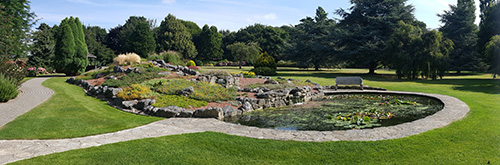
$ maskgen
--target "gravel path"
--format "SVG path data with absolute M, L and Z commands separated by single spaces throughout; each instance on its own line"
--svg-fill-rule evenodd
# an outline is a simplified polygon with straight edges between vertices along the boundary
M 51 97 L 54 93 L 52 90 L 41 85 L 41 83 L 49 78 L 49 77 L 34 78 L 23 83 L 19 89 L 19 94 L 16 98 L 5 103 L 0 103 L 0 128 L 9 122 L 13 120 L 19 116 L 29 111 L 35 107 L 42 103 Z
M 250 127 L 223 122 L 215 119 L 181 118 L 175 118 L 167 119 L 131 129 L 110 133 L 79 138 L 48 140 L 0 140 L 0 164 L 3 164 L 33 157 L 76 149 L 85 148 L 107 144 L 151 137 L 158 137 L 170 135 L 211 131 L 218 132 L 247 137 L 262 139 L 308 141 L 322 142 L 327 141 L 371 141 L 400 138 L 418 134 L 429 130 L 446 126 L 453 122 L 461 119 L 465 117 L 469 111 L 469 107 L 463 102 L 453 97 L 443 95 L 408 92 L 390 92 L 368 91 L 376 93 L 388 93 L 411 94 L 424 95 L 439 98 L 445 105 L 444 109 L 435 114 L 422 119 L 407 123 L 388 127 L 381 127 L 372 129 L 358 130 L 332 131 L 288 131 Z M 341 92 L 357 93 L 360 91 L 342 91 Z M 335 93 L 335 91 L 331 91 L 327 93 Z

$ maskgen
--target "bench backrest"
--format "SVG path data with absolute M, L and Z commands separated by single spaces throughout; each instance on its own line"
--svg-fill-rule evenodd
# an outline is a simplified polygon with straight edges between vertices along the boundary
M 335 82 L 336 84 L 349 85 L 355 84 L 362 85 L 363 83 L 363 79 L 360 77 L 336 77 Z

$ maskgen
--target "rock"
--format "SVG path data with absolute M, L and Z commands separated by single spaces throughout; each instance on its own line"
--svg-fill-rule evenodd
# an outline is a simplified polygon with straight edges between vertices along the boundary
M 123 106 L 122 102 L 125 101 L 121 98 L 118 98 L 118 97 L 114 99 L 113 100 L 111 103 L 116 106 L 123 107 Z
M 161 117 L 165 117 L 168 118 L 178 116 L 179 113 L 185 109 L 175 106 L 167 106 L 169 107 L 158 108 L 156 109 L 155 116 Z
M 184 96 L 188 96 L 194 92 L 194 88 L 191 86 L 189 87 L 184 89 L 180 91 L 179 92 L 180 95 Z
M 287 79 L 290 81 L 296 81 L 292 78 Z
M 131 109 L 137 104 L 137 100 L 133 100 L 129 101 L 122 101 L 122 105 L 121 106 L 126 109 Z
M 177 117 L 181 117 L 188 118 L 192 117 L 194 113 L 194 111 L 190 110 L 184 110 L 180 112 Z
M 75 78 L 76 77 L 71 77 L 66 80 L 67 83 L 74 84 Z
M 184 72 L 180 71 L 178 71 L 176 72 L 174 73 L 180 76 L 184 76 Z
M 224 114 L 224 118 L 229 118 L 234 117 L 238 115 L 238 110 L 230 106 L 226 106 L 222 108 L 222 110 Z
M 110 74 L 109 79 L 117 80 L 117 77 L 113 75 L 111 75 Z
M 110 88 L 108 87 L 106 91 L 104 93 L 105 97 L 109 99 L 111 99 L 115 97 L 118 93 L 118 92 L 122 90 L 121 88 Z
M 194 117 L 203 118 L 216 118 L 220 120 L 224 118 L 224 114 L 221 108 L 219 107 L 209 107 L 211 108 L 203 109 L 199 109 L 195 111 L 193 115 Z
M 117 65 L 113 67 L 113 72 L 116 73 L 122 73 L 126 71 L 121 67 Z
M 240 108 L 243 112 L 247 112 L 252 111 L 254 110 L 252 104 L 250 102 L 246 101 L 247 102 L 244 102 L 242 106 Z
M 275 80 L 269 79 L 265 81 L 264 84 L 279 84 L 279 82 Z
M 280 76 L 278 77 L 276 78 L 278 79 L 282 79 L 282 77 Z
M 303 94 L 301 92 L 297 92 L 292 95 L 294 96 L 301 96 Z
M 134 107 L 139 110 L 143 110 L 145 107 L 151 105 L 152 100 L 150 99 L 146 99 L 138 101 L 136 105 Z

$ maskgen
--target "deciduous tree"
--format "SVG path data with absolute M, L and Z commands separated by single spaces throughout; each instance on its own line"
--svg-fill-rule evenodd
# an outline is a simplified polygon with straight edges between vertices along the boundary
M 261 51 L 261 49 L 256 42 L 244 43 L 240 42 L 236 42 L 232 44 L 227 46 L 227 49 L 230 53 L 234 60 L 239 62 L 239 68 L 241 69 L 243 61 L 252 63 L 255 62 Z

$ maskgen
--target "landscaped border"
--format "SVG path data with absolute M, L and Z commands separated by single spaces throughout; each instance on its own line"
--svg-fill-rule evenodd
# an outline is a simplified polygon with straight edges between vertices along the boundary
M 355 130 L 323 131 L 289 131 L 252 127 L 227 123 L 227 126 L 223 126 L 219 125 L 218 128 L 207 128 L 207 131 L 223 132 L 228 134 L 265 139 L 283 140 L 306 141 L 314 141 L 318 142 L 329 141 L 372 141 L 392 139 L 401 138 L 414 135 L 434 129 L 446 126 L 453 122 L 464 118 L 468 113 L 470 109 L 466 104 L 457 98 L 445 95 L 414 92 L 386 91 L 374 91 L 347 90 L 343 91 L 325 91 L 325 94 L 360 94 L 364 93 L 385 94 L 417 95 L 435 98 L 441 101 L 444 105 L 443 109 L 434 114 L 418 120 L 397 125 L 385 127 L 379 127 L 371 129 Z

